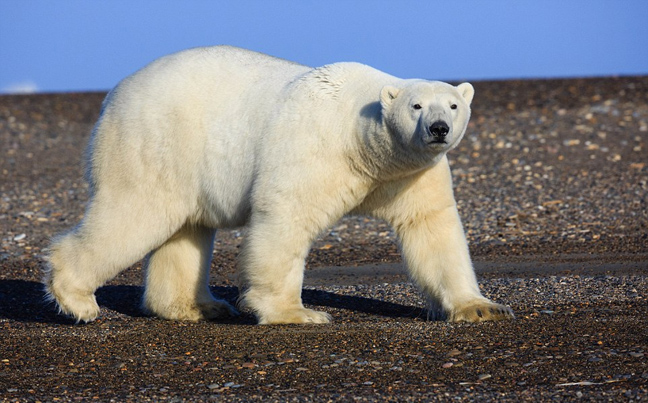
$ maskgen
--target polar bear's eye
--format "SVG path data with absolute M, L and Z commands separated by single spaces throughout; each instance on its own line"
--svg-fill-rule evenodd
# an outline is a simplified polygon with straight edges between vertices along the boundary
M 457 109 L 457 105 L 455 104 L 453 104 L 449 107 L 454 110 Z
M 416 103 L 418 104 L 414 104 L 413 107 L 414 109 L 418 110 L 422 108 L 420 104 Z

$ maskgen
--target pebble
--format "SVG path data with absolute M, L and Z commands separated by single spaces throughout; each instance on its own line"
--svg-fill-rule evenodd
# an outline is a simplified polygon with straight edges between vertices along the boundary
M 462 352 L 461 351 L 457 349 L 454 349 L 452 350 L 446 354 L 446 355 L 450 357 L 454 357 L 462 354 Z
M 568 139 L 563 142 L 564 145 L 569 147 L 572 146 L 578 145 L 580 144 L 580 140 L 578 139 Z

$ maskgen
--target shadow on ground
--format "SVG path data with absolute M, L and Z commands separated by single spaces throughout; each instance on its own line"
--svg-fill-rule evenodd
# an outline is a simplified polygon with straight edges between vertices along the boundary
M 55 304 L 47 300 L 43 285 L 39 282 L 20 280 L 0 280 L 0 318 L 9 319 L 22 322 L 52 323 L 61 324 L 73 324 L 74 320 L 58 314 Z M 358 296 L 339 295 L 331 292 L 316 290 L 304 290 L 302 296 L 305 304 L 309 305 L 339 309 L 386 317 L 426 318 L 425 310 L 418 307 L 404 305 Z M 97 301 L 101 307 L 109 309 L 133 318 L 146 316 L 140 307 L 143 290 L 141 286 L 125 285 L 110 285 L 99 288 L 96 293 Z M 224 299 L 234 305 L 238 297 L 238 291 L 236 287 L 211 287 L 212 292 L 220 298 Z M 250 315 L 245 315 L 230 323 L 247 324 L 254 322 Z

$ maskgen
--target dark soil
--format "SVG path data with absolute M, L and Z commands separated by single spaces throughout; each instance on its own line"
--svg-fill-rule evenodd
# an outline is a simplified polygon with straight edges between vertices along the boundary
M 202 400 L 229 401 L 427 400 L 570 401 L 580 398 L 618 401 L 648 397 L 648 77 L 617 78 L 477 82 L 472 121 L 460 147 L 450 153 L 456 196 L 484 294 L 512 307 L 518 318 L 512 322 L 461 324 L 427 321 L 424 302 L 407 280 L 393 232 L 385 223 L 361 217 L 347 217 L 318 239 L 309 256 L 304 302 L 333 314 L 334 324 L 306 326 L 257 326 L 248 314 L 230 323 L 192 323 L 170 322 L 144 316 L 139 309 L 142 273 L 139 263 L 96 292 L 103 315 L 90 325 L 76 325 L 45 302 L 40 282 L 43 259 L 50 237 L 77 224 L 88 196 L 81 156 L 105 93 L 0 96 L 0 401 L 109 400 L 121 401 Z M 234 303 L 238 294 L 231 276 L 243 231 L 221 231 L 217 237 L 212 282 L 214 292 Z

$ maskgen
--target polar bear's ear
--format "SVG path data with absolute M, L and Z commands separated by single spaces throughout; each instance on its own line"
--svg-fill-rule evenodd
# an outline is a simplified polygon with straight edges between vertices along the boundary
M 387 108 L 398 95 L 400 91 L 398 88 L 392 86 L 386 85 L 381 90 L 380 97 L 380 101 L 383 109 Z
M 469 83 L 466 82 L 461 84 L 456 87 L 461 96 L 465 99 L 468 104 L 469 105 L 470 105 L 473 99 L 474 93 L 475 92 L 473 86 Z

